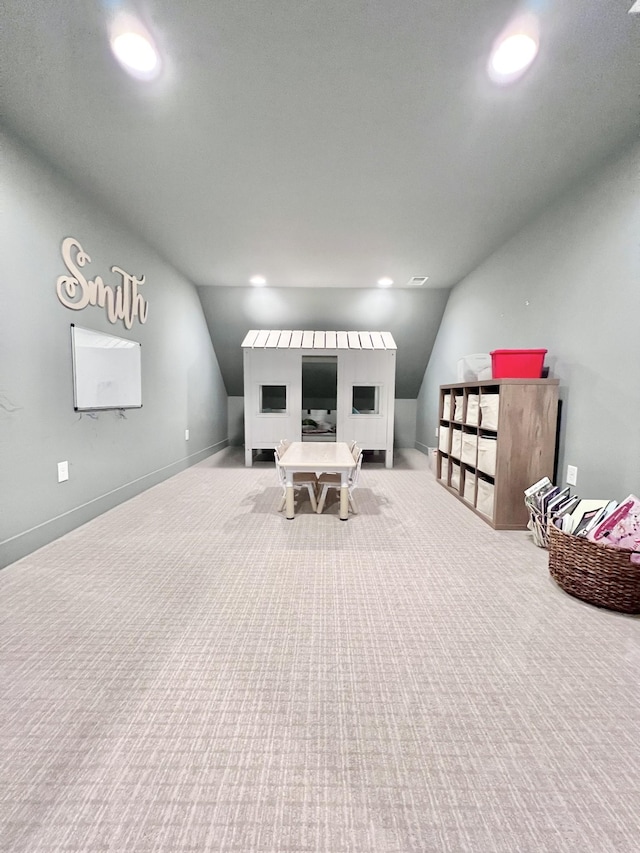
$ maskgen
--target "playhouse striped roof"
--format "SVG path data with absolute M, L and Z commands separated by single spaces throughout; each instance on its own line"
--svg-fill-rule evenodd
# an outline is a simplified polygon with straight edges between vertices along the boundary
M 397 349 L 395 342 L 390 332 L 382 331 L 318 331 L 308 330 L 304 331 L 280 330 L 250 330 L 240 346 L 253 349 L 263 348 L 319 349 L 382 350 L 393 350 Z

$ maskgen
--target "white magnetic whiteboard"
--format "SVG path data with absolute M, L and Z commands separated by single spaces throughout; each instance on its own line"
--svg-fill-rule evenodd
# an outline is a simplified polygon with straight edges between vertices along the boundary
M 72 355 L 74 391 L 74 408 L 79 411 L 86 410 L 132 408 L 142 407 L 141 374 L 141 344 L 137 342 L 71 324 Z

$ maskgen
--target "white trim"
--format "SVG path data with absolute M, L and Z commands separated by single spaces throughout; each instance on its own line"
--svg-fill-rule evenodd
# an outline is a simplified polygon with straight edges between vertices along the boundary
M 241 345 L 245 349 L 261 348 L 298 349 L 317 349 L 334 350 L 338 349 L 371 350 L 397 349 L 396 344 L 390 332 L 368 331 L 354 331 L 284 330 L 250 330 L 246 335 Z
M 290 388 L 288 383 L 273 381 L 267 382 L 257 382 L 258 390 L 257 399 L 258 405 L 257 416 L 262 417 L 288 417 L 290 413 Z M 285 409 L 276 411 L 267 412 L 263 411 L 263 387 L 285 387 Z
M 268 339 L 271 330 L 260 330 L 257 334 L 256 338 L 253 345 L 254 348 L 264 348 Z
M 203 454 L 212 455 L 228 446 L 229 440 L 227 438 L 171 463 L 134 479 L 68 510 L 4 540 L 0 541 L 1 546 L 21 538 L 59 520 L 75 513 L 122 490 L 130 487 L 148 478 L 163 472 L 192 458 Z

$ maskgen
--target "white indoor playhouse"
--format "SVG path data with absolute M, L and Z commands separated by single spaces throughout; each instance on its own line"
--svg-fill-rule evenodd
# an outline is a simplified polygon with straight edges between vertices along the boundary
M 244 367 L 245 466 L 251 466 L 255 452 L 274 448 L 282 438 L 292 441 L 356 441 L 363 450 L 384 451 L 386 468 L 393 466 L 393 448 L 396 345 L 390 332 L 371 332 L 251 330 L 242 342 Z

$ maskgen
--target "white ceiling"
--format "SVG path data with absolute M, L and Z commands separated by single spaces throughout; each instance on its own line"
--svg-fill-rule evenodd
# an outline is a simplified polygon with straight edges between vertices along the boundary
M 401 286 L 413 275 L 430 275 L 428 287 L 448 288 L 457 282 L 570 184 L 638 134 L 638 72 L 640 17 L 627 14 L 633 0 L 532 0 L 527 5 L 506 0 L 214 0 L 142 0 L 125 4 L 139 13 L 160 44 L 166 70 L 159 82 L 144 85 L 127 77 L 113 61 L 106 39 L 106 19 L 118 0 L 4 0 L 0 48 L 3 66 L 0 98 L 5 125 L 141 235 L 196 285 L 242 286 L 258 271 L 277 287 L 370 287 L 384 274 Z M 537 62 L 517 85 L 501 90 L 488 82 L 484 69 L 492 41 L 514 13 L 528 6 L 540 13 L 541 49 Z

